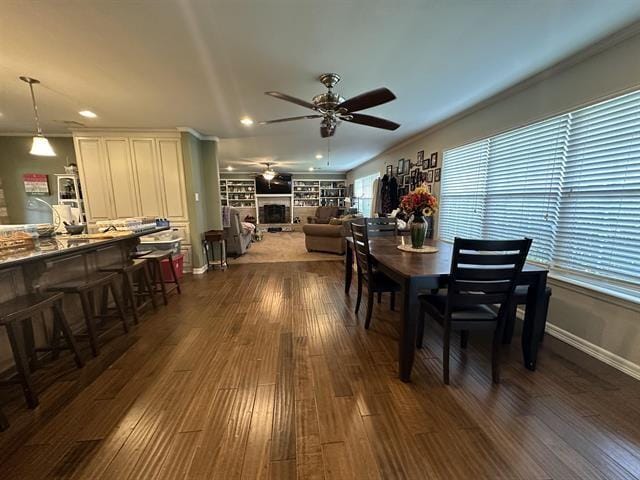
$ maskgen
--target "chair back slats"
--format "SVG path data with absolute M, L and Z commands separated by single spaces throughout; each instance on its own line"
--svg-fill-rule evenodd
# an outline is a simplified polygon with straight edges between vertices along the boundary
M 531 243 L 531 239 L 513 240 L 476 240 L 455 238 L 453 252 L 448 291 L 447 315 L 459 308 L 483 305 L 499 305 L 499 315 L 503 315 L 507 303 L 515 288 L 515 283 L 525 263 Z
M 365 218 L 365 224 L 367 227 L 367 233 L 369 238 L 384 236 L 397 236 L 397 222 L 396 218 L 379 217 L 379 218 Z
M 361 274 L 367 275 L 371 270 L 371 261 L 368 237 L 367 227 L 366 223 L 352 222 L 351 226 L 354 248 L 356 255 L 357 266 Z

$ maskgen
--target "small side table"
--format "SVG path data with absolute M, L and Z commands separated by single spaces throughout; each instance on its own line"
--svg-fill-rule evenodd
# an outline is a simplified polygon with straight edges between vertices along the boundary
M 203 247 L 207 264 L 207 271 L 211 268 L 215 269 L 226 270 L 228 266 L 226 256 L 226 241 L 224 237 L 224 230 L 208 230 L 204 235 Z M 218 266 L 215 260 L 213 246 L 215 244 L 219 245 L 220 252 L 220 262 Z

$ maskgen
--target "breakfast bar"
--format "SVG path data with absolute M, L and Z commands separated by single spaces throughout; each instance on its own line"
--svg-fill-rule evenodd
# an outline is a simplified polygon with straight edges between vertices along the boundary
M 143 236 L 156 234 L 170 228 L 166 226 L 134 232 L 116 231 L 35 239 L 33 249 L 0 255 L 0 302 L 6 302 L 12 299 L 32 293 L 40 293 L 54 285 L 85 278 L 102 268 L 125 263 Z M 71 329 L 75 332 L 83 327 L 82 309 L 78 300 L 72 297 L 65 297 L 65 309 Z M 35 347 L 45 344 L 51 332 L 51 322 L 49 318 L 32 318 Z M 0 330 L 0 372 L 6 371 L 13 363 L 10 343 L 4 330 Z

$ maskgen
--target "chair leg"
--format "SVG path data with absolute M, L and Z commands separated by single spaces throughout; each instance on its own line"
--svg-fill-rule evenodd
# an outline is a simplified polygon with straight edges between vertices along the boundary
M 28 358 L 25 346 L 22 326 L 18 324 L 20 322 L 10 322 L 5 325 L 13 354 L 16 368 L 23 390 L 28 407 L 33 409 L 38 405 L 39 401 L 33 385 L 30 373 Z
M 78 368 L 83 368 L 84 363 L 79 353 L 78 348 L 62 307 L 61 303 L 57 303 L 53 305 L 54 317 L 54 322 L 58 324 L 58 327 L 64 337 L 69 348 L 74 356 L 75 362 Z
M 548 293 L 546 296 L 544 305 L 543 306 L 543 313 L 545 321 L 544 320 L 544 325 L 540 333 L 539 343 L 543 343 L 545 334 L 546 327 L 546 323 L 550 301 L 551 293 Z
M 165 306 L 168 305 L 168 300 L 166 286 L 163 279 L 162 274 L 161 265 L 159 261 L 154 261 L 154 285 L 160 285 L 161 292 Z
M 469 332 L 468 330 L 462 330 L 460 333 L 460 346 L 462 349 L 466 349 L 468 344 Z
M 390 307 L 391 311 L 394 311 L 395 309 L 395 293 L 393 290 L 390 294 Z
M 421 303 L 420 305 L 417 328 L 416 344 L 416 348 L 421 349 L 423 346 L 423 341 L 424 333 L 426 318 L 426 312 Z
M 368 284 L 368 294 L 367 309 L 365 323 L 365 329 L 368 329 L 370 325 L 371 319 L 375 293 L 372 288 L 371 284 Z
M 181 294 L 181 289 L 177 274 L 175 268 L 175 266 L 172 260 L 172 257 L 169 257 L 169 263 L 174 283 L 175 283 L 178 294 Z
M 115 280 L 113 280 L 109 286 L 119 316 L 120 316 L 122 323 L 124 332 L 128 333 L 129 329 L 126 315 L 122 299 Z M 134 304 L 134 310 L 135 308 L 135 302 Z
M 449 324 L 444 327 L 443 348 L 443 380 L 446 385 L 449 385 L 450 381 L 450 344 L 450 337 L 451 333 Z
M 500 357 L 501 345 L 504 334 L 505 328 L 505 319 L 498 319 L 498 324 L 494 333 L 492 348 L 492 381 L 496 384 L 500 383 Z
M 355 313 L 357 316 L 361 302 L 362 294 L 362 276 L 359 271 L 357 274 L 357 297 L 355 309 Z
M 125 312 L 126 310 L 126 303 L 131 303 L 132 315 L 135 324 L 139 324 L 138 305 L 138 301 L 134 291 L 134 283 L 131 272 L 125 272 L 123 276 L 123 295 L 125 303 Z M 139 279 L 138 285 L 137 289 L 139 294 L 141 288 L 141 279 Z
M 380 304 L 381 304 L 382 298 L 382 293 L 380 290 L 377 294 L 377 303 Z
M 155 287 L 153 284 L 152 279 L 149 268 L 150 268 L 148 262 L 144 267 L 142 273 L 142 279 L 144 282 L 146 291 L 147 291 L 150 297 L 153 309 L 157 311 L 157 305 L 155 296 L 156 294 Z
M 513 302 L 508 305 L 506 312 L 506 324 L 504 329 L 504 333 L 502 337 L 502 344 L 511 344 L 512 339 L 515 327 L 516 318 L 517 314 L 517 303 Z
M 59 358 L 60 349 L 59 345 L 61 332 L 60 326 L 56 316 L 55 309 L 53 312 L 53 324 L 51 340 L 52 356 L 53 361 Z
M 87 330 L 90 345 L 93 357 L 97 357 L 99 354 L 99 349 L 94 314 L 87 291 L 79 293 Z
M 7 418 L 4 413 L 0 409 L 0 431 L 4 431 L 9 428 L 9 423 Z

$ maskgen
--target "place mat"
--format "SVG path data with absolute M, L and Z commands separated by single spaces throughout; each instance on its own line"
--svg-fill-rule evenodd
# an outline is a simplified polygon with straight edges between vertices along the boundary
M 438 252 L 438 248 L 436 247 L 426 245 L 421 248 L 414 248 L 410 245 L 406 245 L 402 244 L 404 245 L 398 245 L 397 248 L 402 251 L 416 253 L 434 253 Z

